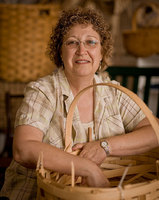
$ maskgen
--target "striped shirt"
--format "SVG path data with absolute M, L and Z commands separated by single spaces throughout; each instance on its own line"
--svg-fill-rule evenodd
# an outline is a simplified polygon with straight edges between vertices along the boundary
M 60 69 L 51 75 L 40 79 L 35 82 L 31 82 L 26 88 L 25 97 L 17 113 L 15 127 L 19 125 L 28 125 L 33 126 L 41 130 L 44 134 L 43 141 L 59 148 L 64 148 L 65 127 L 67 114 L 71 103 L 74 98 L 63 70 Z M 89 124 L 81 123 L 77 106 L 73 117 L 72 136 L 72 140 L 74 144 L 78 142 L 86 142 L 88 139 L 87 130 L 89 126 L 94 127 L 93 135 L 92 137 L 94 140 L 107 137 L 114 135 L 124 134 L 130 132 L 145 116 L 141 110 L 128 96 L 116 89 L 105 86 L 99 86 L 95 88 L 95 95 L 94 122 Z M 5 181 L 0 196 L 5 196 L 12 200 L 16 199 L 35 200 L 37 187 L 36 173 L 34 169 L 29 169 L 22 166 L 14 160 L 12 162 L 6 171 L 5 176 Z M 94 83 L 111 82 L 108 77 L 103 79 L 100 76 L 94 75 Z M 118 84 L 117 82 L 113 81 L 113 83 Z

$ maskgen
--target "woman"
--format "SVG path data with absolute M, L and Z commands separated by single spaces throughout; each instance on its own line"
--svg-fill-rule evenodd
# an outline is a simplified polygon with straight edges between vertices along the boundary
M 62 173 L 70 174 L 71 161 L 74 161 L 76 175 L 83 176 L 88 186 L 99 187 L 105 187 L 109 186 L 109 182 L 100 170 L 99 166 L 104 159 L 109 155 L 116 156 L 137 154 L 158 146 L 156 137 L 149 123 L 140 109 L 129 97 L 121 92 L 108 87 L 98 87 L 94 89 L 89 89 L 80 99 L 74 114 L 72 136 L 74 145 L 73 150 L 81 149 L 80 156 L 73 156 L 63 151 L 64 145 L 65 123 L 69 107 L 75 95 L 84 88 L 94 83 L 109 82 L 109 78 L 94 73 L 104 70 L 107 65 L 107 60 L 110 56 L 112 47 L 111 38 L 108 28 L 101 15 L 92 10 L 79 9 L 64 11 L 55 29 L 51 36 L 49 51 L 50 58 L 57 66 L 58 70 L 51 75 L 30 83 L 26 88 L 25 97 L 22 104 L 17 113 L 15 125 L 15 132 L 13 146 L 13 153 L 14 159 L 6 173 L 6 180 L 1 193 L 11 199 L 34 199 L 36 196 L 36 180 L 35 169 L 39 154 L 42 150 L 44 154 L 44 167 L 48 169 Z M 87 143 L 87 133 L 88 127 L 92 127 L 93 131 L 92 135 L 93 141 Z

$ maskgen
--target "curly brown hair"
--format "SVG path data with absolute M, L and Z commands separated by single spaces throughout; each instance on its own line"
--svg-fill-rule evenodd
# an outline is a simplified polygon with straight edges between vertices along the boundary
M 52 62 L 56 64 L 58 66 L 56 67 L 61 67 L 63 64 L 61 57 L 61 48 L 63 43 L 63 39 L 64 37 L 71 28 L 73 26 L 77 24 L 86 24 L 90 25 L 91 24 L 93 29 L 100 35 L 102 48 L 102 52 L 103 58 L 101 64 L 100 70 L 97 71 L 103 71 L 106 69 L 107 65 L 107 60 L 111 57 L 112 51 L 112 38 L 108 24 L 105 21 L 103 16 L 95 10 L 87 8 L 74 8 L 76 9 L 72 9 L 64 11 L 63 11 L 59 20 L 56 26 L 52 31 L 48 47 L 48 54 Z

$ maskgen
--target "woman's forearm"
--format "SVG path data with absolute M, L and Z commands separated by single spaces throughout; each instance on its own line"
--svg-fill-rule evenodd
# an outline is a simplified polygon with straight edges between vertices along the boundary
M 19 161 L 21 165 L 28 167 L 35 167 L 36 165 L 40 150 L 41 151 L 42 151 L 44 155 L 43 157 L 44 159 L 44 166 L 46 169 L 50 169 L 51 171 L 55 171 L 63 174 L 67 174 L 70 175 L 71 173 L 71 162 L 73 161 L 75 169 L 75 175 L 77 176 L 81 176 L 86 178 L 86 182 L 89 186 L 94 187 L 107 187 L 109 186 L 109 182 L 108 180 L 102 172 L 100 168 L 93 162 L 87 159 L 72 155 L 61 150 L 57 148 L 47 144 L 38 142 L 27 142 L 24 146 L 30 150 L 28 151 L 23 153 L 24 158 L 17 160 L 18 163 Z
M 111 137 L 106 139 L 108 141 L 110 150 L 110 155 L 114 156 L 133 155 L 139 154 L 147 151 L 158 146 L 158 144 L 156 136 L 150 125 L 148 125 L 137 129 L 130 133 L 123 135 Z
M 91 161 L 75 156 L 65 152 L 62 150 L 48 144 L 38 141 L 29 139 L 25 140 L 21 140 L 20 138 L 16 138 L 13 145 L 13 153 L 14 159 L 22 165 L 26 167 L 32 168 L 36 168 L 37 161 L 39 156 L 40 152 L 43 152 L 44 161 L 44 165 L 47 169 L 60 172 L 61 173 L 70 173 L 71 163 L 72 160 L 76 166 L 82 167 L 80 160 L 86 164 L 90 167 L 93 167 L 93 163 L 91 163 Z M 76 172 L 78 173 L 78 167 L 75 168 L 77 168 Z M 79 172 L 82 173 L 82 172 L 83 171 Z M 17 140 L 19 139 L 20 141 Z M 80 174 L 83 175 L 85 174 Z
M 79 143 L 75 145 L 74 144 L 73 150 L 77 150 L 80 149 L 81 151 L 80 156 L 91 160 L 97 164 L 100 165 L 102 162 L 108 155 L 105 151 L 101 146 L 101 141 L 107 141 L 108 143 L 108 148 L 110 152 L 110 156 L 121 156 L 134 155 L 146 152 L 147 151 L 158 146 L 159 145 L 157 139 L 156 135 L 147 119 L 145 117 L 145 119 L 141 121 L 133 131 L 127 134 L 124 134 L 101 139 L 101 140 L 89 142 L 87 143 Z
M 71 162 L 73 161 L 75 169 L 75 172 L 76 176 L 80 176 L 85 177 L 89 186 L 100 187 L 104 187 L 108 186 L 108 181 L 104 175 L 101 170 L 95 163 L 88 159 L 77 156 L 75 156 L 65 152 L 62 150 L 50 145 L 51 144 L 42 143 L 41 141 L 35 140 L 35 138 L 40 139 L 39 134 L 41 133 L 37 131 L 37 129 L 30 127 L 20 127 L 16 129 L 15 137 L 13 145 L 13 155 L 15 160 L 22 165 L 26 167 L 33 168 L 37 167 L 36 166 L 37 162 L 40 152 L 43 152 L 44 163 L 44 167 L 49 170 L 58 172 L 63 174 L 71 174 Z M 32 134 L 30 134 L 31 132 L 32 130 Z
M 73 161 L 75 166 L 77 166 L 76 173 L 78 173 L 78 167 L 81 168 L 80 174 L 81 172 L 82 174 L 80 175 L 87 175 L 83 173 L 82 172 L 82 166 L 80 161 L 82 160 L 83 163 L 89 167 L 94 167 L 92 163 L 89 160 L 78 157 L 65 152 L 62 150 L 48 144 L 37 141 L 25 141 L 24 144 L 20 144 L 26 147 L 24 148 L 23 148 L 19 146 L 20 151 L 14 153 L 16 161 L 17 161 L 24 166 L 32 168 L 35 168 L 37 163 L 37 162 L 40 152 L 43 152 L 44 163 L 44 167 L 47 169 L 60 172 L 61 173 L 70 173 L 71 165 L 71 161 Z M 19 151 L 18 150 L 14 150 L 17 151 Z

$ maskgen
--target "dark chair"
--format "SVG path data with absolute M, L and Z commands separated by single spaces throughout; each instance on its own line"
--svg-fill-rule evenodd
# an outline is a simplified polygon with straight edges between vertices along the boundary
M 157 112 L 157 117 L 159 117 L 159 68 L 150 67 L 142 68 L 128 66 L 124 67 L 118 66 L 110 66 L 106 71 L 108 72 L 111 78 L 111 79 L 116 80 L 119 78 L 119 83 L 120 81 L 121 85 L 130 89 L 135 93 L 138 93 L 139 78 L 141 77 L 145 77 L 146 81 L 145 82 L 143 99 L 146 104 L 148 104 L 150 97 L 150 91 L 153 87 L 154 88 L 158 91 L 158 96 Z M 152 77 L 158 77 L 158 83 L 154 85 L 151 84 L 151 81 Z M 130 77 L 132 77 L 131 84 L 130 83 Z M 128 84 L 132 86 L 130 86 L 128 88 Z
M 6 130 L 6 136 L 4 148 L 2 154 L 7 153 L 7 156 L 12 157 L 12 142 L 13 138 L 14 126 L 15 117 L 18 107 L 19 107 L 23 97 L 25 96 L 21 94 L 16 95 L 8 92 L 5 95 L 5 102 L 6 118 L 6 125 L 7 123 Z
M 5 102 L 6 120 L 6 130 L 4 131 L 5 137 L 4 147 L 1 153 L 0 154 L 0 188 L 2 187 L 4 179 L 4 174 L 6 169 L 9 165 L 12 159 L 12 145 L 13 139 L 14 125 L 15 115 L 18 108 L 22 100 L 23 96 L 24 95 L 14 95 L 7 92 L 5 95 Z

